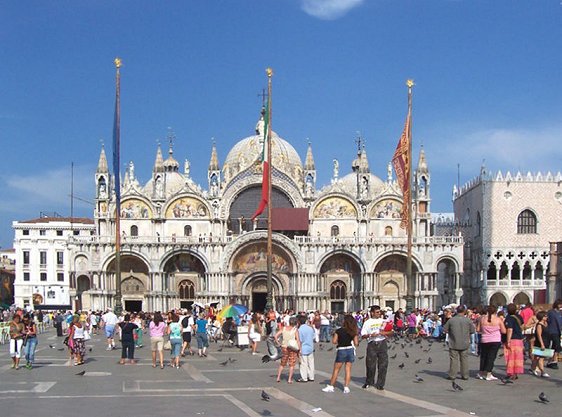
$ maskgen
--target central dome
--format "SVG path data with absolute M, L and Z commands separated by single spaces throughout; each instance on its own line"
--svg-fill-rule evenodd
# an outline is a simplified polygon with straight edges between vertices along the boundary
M 234 145 L 226 157 L 223 167 L 223 177 L 227 183 L 239 173 L 252 166 L 259 166 L 261 159 L 261 154 L 263 147 L 263 135 L 254 135 L 243 139 Z M 272 149 L 271 147 L 272 158 L 271 165 L 277 170 L 281 171 L 286 174 L 298 184 L 302 182 L 302 178 L 303 168 L 301 160 L 296 150 L 286 141 L 272 131 Z

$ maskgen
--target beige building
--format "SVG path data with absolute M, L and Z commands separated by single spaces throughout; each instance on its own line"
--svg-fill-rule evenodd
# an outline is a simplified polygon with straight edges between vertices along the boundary
M 464 276 L 463 287 L 465 296 L 464 301 L 468 304 L 488 304 L 505 305 L 511 302 L 519 304 L 549 302 L 556 290 L 551 282 L 547 288 L 547 276 L 551 251 L 550 242 L 560 241 L 562 236 L 562 174 L 541 173 L 491 174 L 483 167 L 480 175 L 459 189 L 454 188 L 453 193 L 455 217 L 465 241 Z

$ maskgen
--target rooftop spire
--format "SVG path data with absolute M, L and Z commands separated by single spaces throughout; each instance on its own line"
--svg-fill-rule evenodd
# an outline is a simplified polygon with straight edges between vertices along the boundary
M 315 165 L 312 151 L 311 142 L 309 140 L 308 144 L 308 147 L 306 157 L 304 170 L 315 170 Z
M 108 173 L 108 165 L 106 156 L 103 143 L 102 142 L 102 146 L 101 150 L 98 164 L 96 173 Z
M 417 172 L 422 173 L 426 173 L 428 172 L 427 161 L 426 163 L 425 152 L 422 144 L 420 151 Z
M 164 162 L 161 147 L 159 142 L 158 145 L 157 150 L 153 171 L 156 172 L 163 172 L 164 170 Z
M 214 138 L 212 140 L 212 144 L 211 157 L 209 165 L 209 171 L 213 171 L 220 170 L 217 152 L 216 145 Z

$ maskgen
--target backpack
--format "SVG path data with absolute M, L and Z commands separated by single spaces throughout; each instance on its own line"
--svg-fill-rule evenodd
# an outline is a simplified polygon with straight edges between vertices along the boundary
M 181 324 L 183 328 L 187 328 L 189 325 L 189 317 L 184 317 L 181 323 Z

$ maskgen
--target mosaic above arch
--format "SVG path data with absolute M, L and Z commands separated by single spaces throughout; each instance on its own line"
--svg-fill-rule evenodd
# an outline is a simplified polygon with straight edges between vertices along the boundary
M 347 218 L 357 218 L 357 211 L 353 204 L 350 201 L 340 197 L 329 197 L 324 200 L 315 208 L 313 218 L 320 219 Z
M 240 251 L 236 256 L 233 262 L 233 271 L 247 273 L 252 272 L 267 271 L 267 251 L 265 243 L 257 243 L 248 246 Z M 289 273 L 292 269 L 292 263 L 285 254 L 282 253 L 274 247 L 272 257 L 272 271 L 280 273 Z
M 143 201 L 139 199 L 129 199 L 122 202 L 121 205 L 121 219 L 149 219 L 153 217 L 152 209 Z
M 206 206 L 199 200 L 195 198 L 189 197 L 183 197 L 175 200 L 168 206 L 166 213 L 166 218 L 209 218 L 209 213 Z
M 360 268 L 356 261 L 348 255 L 342 254 L 337 254 L 327 259 L 321 266 L 320 273 L 348 273 L 357 274 L 361 272 Z
M 402 203 L 396 200 L 392 199 L 384 199 L 379 202 L 373 206 L 371 210 L 370 217 L 380 219 L 400 219 L 401 217 Z

